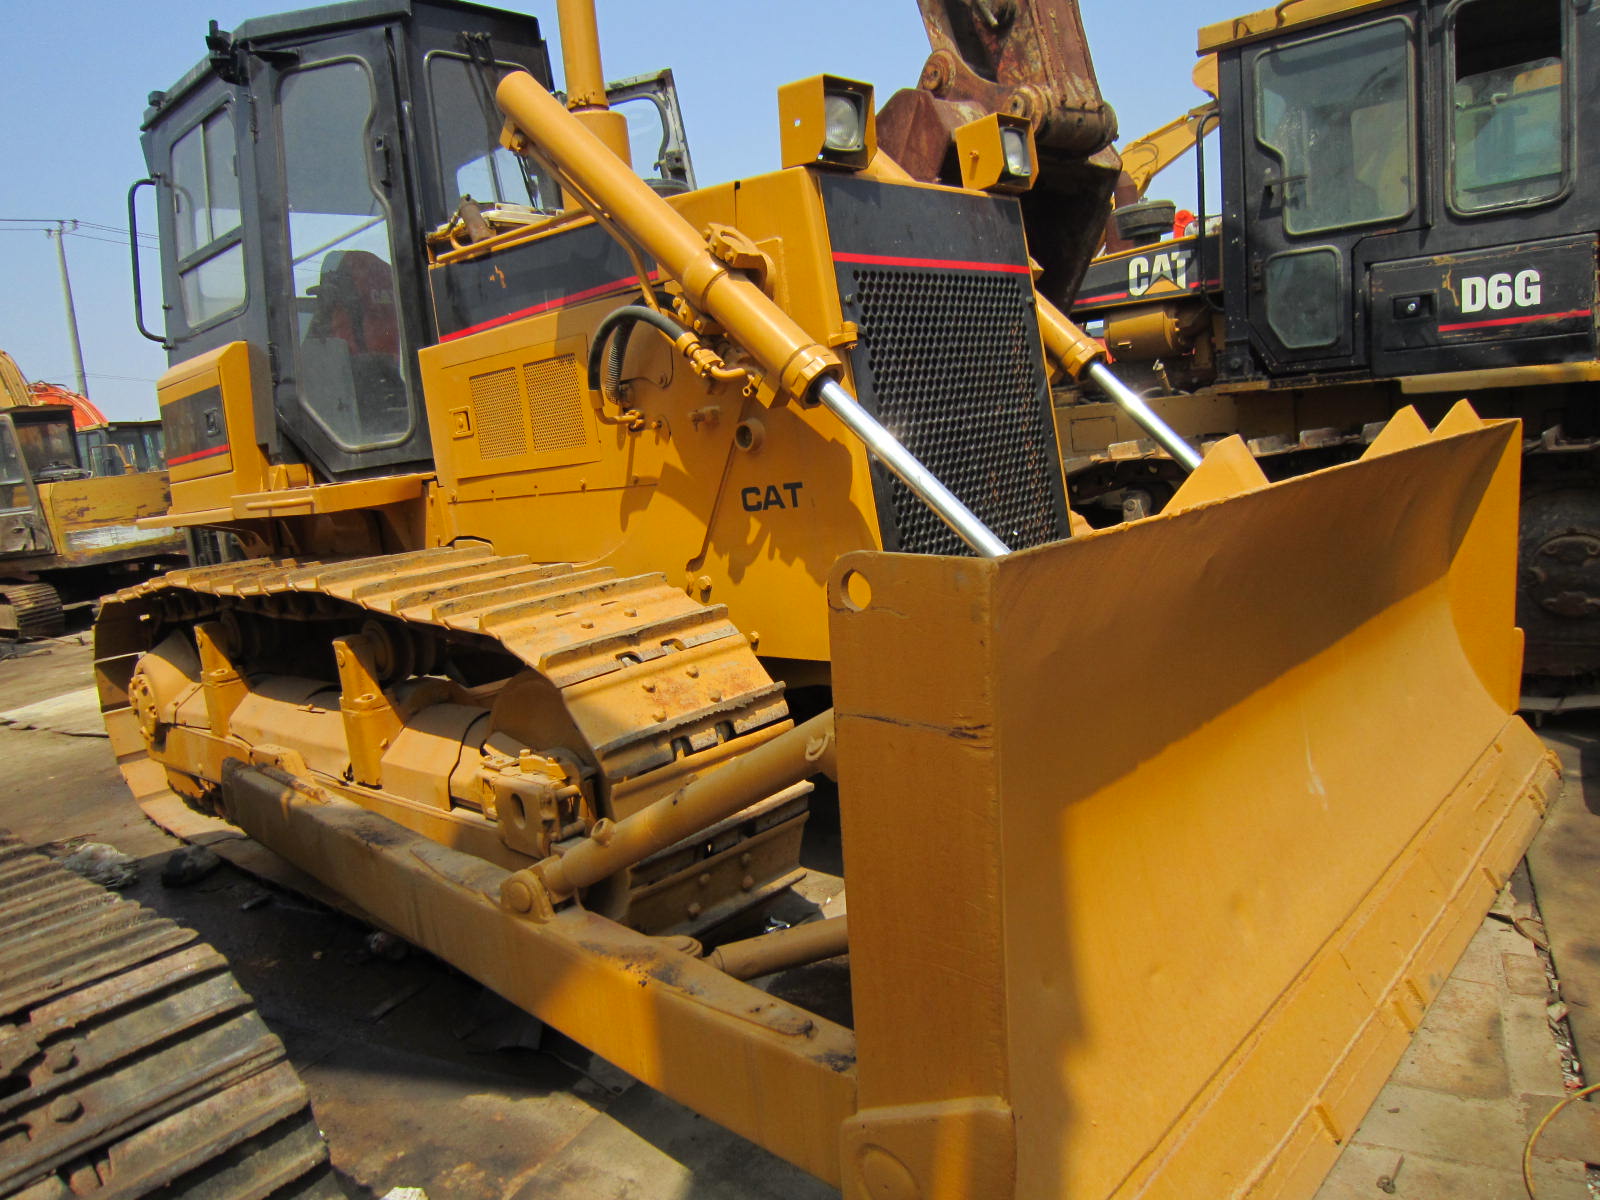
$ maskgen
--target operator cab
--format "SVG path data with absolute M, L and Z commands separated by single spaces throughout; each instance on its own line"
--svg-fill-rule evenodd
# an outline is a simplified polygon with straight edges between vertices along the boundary
M 0 410 L 0 555 L 48 553 L 55 549 L 40 498 L 39 485 L 83 479 L 90 473 L 82 468 L 74 436 L 72 408 L 64 405 L 29 405 Z
M 230 33 L 211 28 L 208 57 L 167 92 L 152 94 L 142 132 L 149 178 L 133 185 L 130 213 L 140 186 L 156 188 L 165 330 L 140 330 L 168 348 L 173 365 L 241 341 L 261 352 L 272 397 L 254 396 L 256 438 L 278 462 L 306 462 L 325 480 L 428 468 L 431 456 L 415 353 L 438 338 L 427 292 L 425 236 L 455 215 L 466 196 L 480 207 L 544 212 L 560 208 L 560 194 L 524 160 L 499 146 L 502 118 L 493 102 L 494 86 L 509 71 L 524 70 L 549 87 L 552 73 L 537 19 L 450 0 L 359 0 L 246 22 Z M 639 160 L 658 163 L 663 191 L 692 185 L 681 141 L 669 137 L 677 111 L 669 74 L 640 79 L 622 99 L 643 144 Z M 170 416 L 173 463 L 212 452 L 224 413 L 200 403 Z
M 1366 370 L 1388 377 L 1594 357 L 1595 230 L 1600 229 L 1600 178 L 1585 178 L 1576 166 L 1600 156 L 1600 127 L 1579 117 L 1600 105 L 1600 75 L 1574 69 L 1582 54 L 1600 53 L 1600 10 L 1559 0 L 1455 0 L 1449 3 L 1350 4 L 1347 14 L 1219 48 L 1222 85 L 1225 225 L 1239 234 L 1225 239 L 1223 266 L 1229 300 L 1227 374 L 1248 374 L 1246 348 L 1273 374 Z

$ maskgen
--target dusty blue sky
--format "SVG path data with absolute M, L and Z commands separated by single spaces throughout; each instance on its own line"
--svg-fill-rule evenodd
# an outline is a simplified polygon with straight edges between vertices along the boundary
M 83 0 L 11 6 L 0 54 L 0 219 L 74 218 L 87 224 L 66 240 L 90 393 L 112 417 L 155 416 L 153 382 L 165 366 L 165 354 L 133 330 L 126 237 L 126 191 L 144 172 L 137 130 L 148 92 L 169 86 L 204 54 L 203 36 L 210 18 L 228 29 L 249 17 L 295 6 L 270 0 Z M 914 0 L 818 0 L 789 4 L 710 0 L 668 6 L 657 0 L 598 0 L 607 77 L 620 78 L 671 65 L 675 72 L 698 179 L 704 184 L 772 169 L 777 157 L 775 91 L 780 83 L 824 71 L 872 81 L 881 100 L 898 88 L 914 85 L 928 50 Z M 1124 135 L 1140 134 L 1200 101 L 1189 79 L 1197 27 L 1261 6 L 1220 0 L 1080 0 L 1103 92 L 1116 107 Z M 0 291 L 0 347 L 12 352 L 28 378 L 72 383 L 73 372 L 54 244 L 26 225 L 0 223 L 5 285 Z M 1192 167 L 1179 166 L 1155 190 L 1183 203 L 1193 199 Z M 506 6 L 535 13 L 554 39 L 554 0 L 531 0 Z

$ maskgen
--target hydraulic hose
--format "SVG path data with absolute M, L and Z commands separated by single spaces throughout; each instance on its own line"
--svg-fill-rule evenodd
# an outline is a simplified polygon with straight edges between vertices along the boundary
M 621 402 L 615 394 L 620 383 L 626 349 L 633 327 L 640 322 L 651 325 L 675 344 L 687 331 L 669 316 L 643 305 L 627 305 L 615 309 L 604 317 L 596 328 L 587 360 L 587 385 L 591 391 L 600 391 L 603 400 L 621 407 Z

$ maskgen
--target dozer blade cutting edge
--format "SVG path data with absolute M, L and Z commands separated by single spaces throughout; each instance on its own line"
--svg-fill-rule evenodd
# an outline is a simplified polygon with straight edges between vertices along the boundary
M 845 1195 L 856 1197 L 1308 1197 L 1357 1125 L 1535 829 L 1557 775 L 1554 761 L 1513 710 L 1522 644 L 1512 624 L 1519 438 L 1516 422 L 1483 423 L 1461 404 L 1431 436 L 1411 409 L 1400 414 L 1361 461 L 1269 486 L 1236 438 L 1215 448 L 1161 516 L 992 561 L 855 553 L 836 564 L 830 594 L 856 1040 L 858 1112 L 843 1137 Z

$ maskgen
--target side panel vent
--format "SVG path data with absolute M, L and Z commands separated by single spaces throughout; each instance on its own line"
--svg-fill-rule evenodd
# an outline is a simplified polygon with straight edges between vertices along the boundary
M 435 444 L 442 451 L 436 459 L 442 481 L 516 476 L 529 472 L 547 472 L 601 461 L 600 427 L 585 380 L 586 341 L 576 336 L 530 346 L 524 344 L 490 354 L 470 354 L 468 344 L 434 347 L 424 352 L 424 372 L 430 391 Z M 585 476 L 549 477 L 537 486 L 542 490 L 584 486 Z M 436 363 L 444 350 L 460 354 L 459 362 Z
M 528 364 L 523 369 L 532 426 L 534 447 L 538 453 L 584 446 L 589 440 L 584 411 L 584 399 L 579 390 L 575 361 L 572 355 L 562 355 Z
M 508 368 L 470 377 L 469 387 L 474 423 L 477 432 L 479 457 L 484 460 L 505 458 L 524 454 L 528 451 L 527 423 L 524 415 L 516 372 Z

